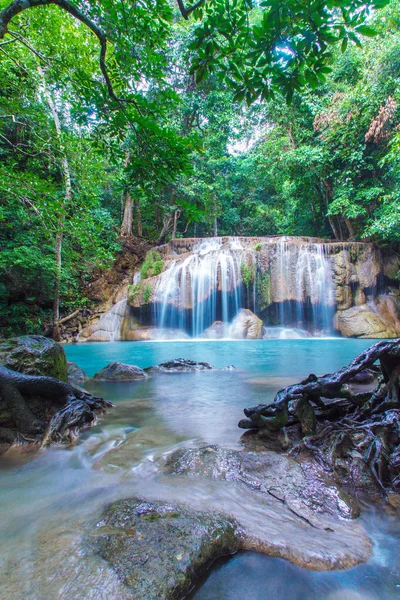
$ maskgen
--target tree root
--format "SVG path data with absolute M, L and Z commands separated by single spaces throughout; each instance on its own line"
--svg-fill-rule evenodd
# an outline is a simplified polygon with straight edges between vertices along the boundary
M 253 407 L 244 410 L 246 418 L 239 421 L 239 428 L 253 429 L 261 433 L 263 440 L 274 437 L 274 433 L 286 427 L 292 444 L 291 453 L 297 456 L 303 453 L 313 456 L 323 467 L 349 483 L 354 482 L 357 487 L 364 488 L 372 487 L 381 493 L 389 490 L 400 491 L 400 384 L 400 339 L 387 342 L 379 342 L 356 357 L 350 365 L 330 374 L 316 377 L 313 373 L 300 383 L 286 387 L 278 392 L 272 404 Z M 382 374 L 373 390 L 360 393 L 352 391 L 351 380 L 362 371 L 368 369 L 377 372 L 375 361 L 379 361 Z
M 26 375 L 0 366 L 0 444 L 10 445 L 22 439 L 31 442 L 39 443 L 43 446 L 58 442 L 71 442 L 75 440 L 80 429 L 92 425 L 96 422 L 98 414 L 106 411 L 113 404 L 101 398 L 93 396 L 82 389 L 51 377 Z

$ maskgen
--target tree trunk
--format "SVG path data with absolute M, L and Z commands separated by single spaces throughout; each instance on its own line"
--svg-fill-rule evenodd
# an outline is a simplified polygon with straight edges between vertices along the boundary
M 346 225 L 347 228 L 349 232 L 349 240 L 354 240 L 355 238 L 355 233 L 351 222 L 349 218 L 345 217 L 344 218 Z
M 137 206 L 137 233 L 138 237 L 142 237 L 143 233 L 142 224 L 141 213 L 140 200 L 138 200 L 137 203 L 136 208 Z
M 120 235 L 123 237 L 132 237 L 133 213 L 133 200 L 129 191 L 130 190 L 126 190 L 125 195 L 124 213 L 120 231 Z
M 214 222 L 214 237 L 217 237 L 218 235 L 218 226 L 217 217 L 215 217 Z
M 173 225 L 172 238 L 170 239 L 174 239 L 176 238 L 177 226 L 178 220 L 180 215 L 180 211 L 176 210 L 174 212 L 174 220 Z
M 162 230 L 158 239 L 157 244 L 164 244 L 169 231 L 173 225 L 173 219 L 171 215 L 170 215 L 165 218 Z
M 64 200 L 60 206 L 60 211 L 57 226 L 55 249 L 56 261 L 56 273 L 54 290 L 53 311 L 53 337 L 56 341 L 60 341 L 59 317 L 60 295 L 60 287 L 62 267 L 62 247 L 64 230 L 66 207 L 72 202 L 72 187 L 70 169 L 62 139 L 62 132 L 59 117 L 43 72 L 42 68 L 38 66 L 38 71 L 42 79 L 44 94 L 54 121 L 58 143 L 61 158 L 60 162 L 63 176 L 65 192 L 64 195 Z
M 330 226 L 334 234 L 335 240 L 340 240 L 341 237 L 336 226 L 333 217 L 328 214 L 329 210 L 329 199 L 332 195 L 332 186 L 329 181 L 323 178 L 322 183 L 324 187 L 325 193 L 323 194 L 325 201 L 327 213 L 326 215 Z

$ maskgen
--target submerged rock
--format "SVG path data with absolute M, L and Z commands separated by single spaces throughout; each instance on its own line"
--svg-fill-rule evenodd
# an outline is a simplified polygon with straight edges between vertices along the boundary
M 371 549 L 371 544 L 362 525 L 355 520 L 359 513 L 359 507 L 351 497 L 326 478 L 325 474 L 313 463 L 301 463 L 265 449 L 254 451 L 225 449 L 213 444 L 196 448 L 181 448 L 163 459 L 161 466 L 165 473 L 177 479 L 179 490 L 187 478 L 191 491 L 198 486 L 202 489 L 210 488 L 214 503 L 222 507 L 225 513 L 236 520 L 240 527 L 241 547 L 288 559 L 294 563 L 307 568 L 322 570 L 347 568 L 368 560 Z
M 357 502 L 341 490 L 333 483 L 327 483 L 321 475 L 311 471 L 294 460 L 271 451 L 253 451 L 225 449 L 215 445 L 210 445 L 192 449 L 181 448 L 171 454 L 166 460 L 164 469 L 167 473 L 177 475 L 184 474 L 193 477 L 201 477 L 238 482 L 253 490 L 257 490 L 267 495 L 273 491 L 275 497 L 287 506 L 311 519 L 316 513 L 351 519 L 358 517 L 360 512 Z
M 53 340 L 39 335 L 27 335 L 9 339 L 0 343 L 0 363 L 9 369 L 29 375 L 37 375 L 54 377 L 63 381 L 68 381 L 68 369 L 67 362 L 64 350 L 62 346 Z
M 100 381 L 130 381 L 140 379 L 146 379 L 148 376 L 143 369 L 137 366 L 116 362 L 112 362 L 94 375 L 94 379 Z
M 70 361 L 67 362 L 68 368 L 68 380 L 74 382 L 82 382 L 86 380 L 87 380 L 87 376 L 84 370 L 75 363 Z
M 358 384 L 365 385 L 374 382 L 376 378 L 377 380 L 378 374 L 377 372 L 370 369 L 364 369 L 358 373 L 353 376 L 349 381 L 349 383 L 354 384 Z
M 128 341 L 140 341 L 163 340 L 182 340 L 189 339 L 190 336 L 184 331 L 176 328 L 165 328 L 163 329 L 152 326 L 128 328 L 124 330 L 122 339 Z
M 179 600 L 188 593 L 200 575 L 218 558 L 233 552 L 239 548 L 238 538 L 236 534 L 237 526 L 234 520 L 218 514 L 196 512 L 180 505 L 158 502 L 150 502 L 134 498 L 116 502 L 107 507 L 96 529 L 93 533 L 96 537 L 96 544 L 99 554 L 110 563 L 122 580 L 132 591 L 132 600 Z
M 177 358 L 157 365 L 146 368 L 145 371 L 150 372 L 175 373 L 192 372 L 204 371 L 219 370 L 233 370 L 236 368 L 232 365 L 228 366 L 222 369 L 219 369 L 208 363 L 204 362 L 197 362 L 189 359 Z
M 230 327 L 230 337 L 237 339 L 260 339 L 263 334 L 263 321 L 248 309 L 241 309 L 237 314 Z

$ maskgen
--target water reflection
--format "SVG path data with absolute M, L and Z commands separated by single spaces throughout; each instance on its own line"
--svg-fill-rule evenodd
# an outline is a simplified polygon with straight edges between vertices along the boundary
M 398 546 L 400 535 L 400 523 L 398 517 L 380 517 L 373 513 L 367 511 L 362 517 L 369 533 L 374 542 L 374 553 L 368 564 L 343 571 L 325 572 L 313 572 L 297 567 L 282 559 L 269 557 L 253 552 L 240 552 L 230 558 L 220 560 L 190 595 L 187 600 L 237 600 L 241 598 L 248 600 L 341 600 L 392 600 L 400 598 L 400 558 L 398 552 Z

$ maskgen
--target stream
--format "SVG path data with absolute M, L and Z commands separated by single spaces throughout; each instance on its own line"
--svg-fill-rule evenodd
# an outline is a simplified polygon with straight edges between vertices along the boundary
M 111 501 L 132 496 L 183 501 L 202 509 L 224 509 L 234 502 L 240 504 L 240 498 L 228 497 L 220 483 L 171 485 L 157 470 L 157 458 L 177 447 L 202 442 L 240 449 L 241 430 L 236 426 L 245 407 L 270 401 L 279 389 L 311 373 L 322 374 L 345 366 L 360 352 L 371 344 L 371 340 L 307 338 L 299 340 L 127 342 L 75 344 L 65 347 L 68 360 L 76 362 L 90 376 L 113 360 L 147 367 L 177 357 L 209 362 L 219 368 L 234 365 L 236 369 L 182 374 L 154 374 L 147 380 L 132 382 L 85 382 L 89 391 L 113 401 L 116 405 L 95 427 L 84 432 L 77 443 L 70 447 L 52 447 L 43 451 L 15 448 L 0 457 L 0 600 L 97 600 L 128 599 L 129 595 L 113 570 L 84 543 L 85 536 L 90 535 L 104 506 Z M 400 598 L 400 518 L 390 511 L 377 511 L 365 503 L 361 517 L 373 542 L 373 555 L 368 563 L 345 571 L 319 572 L 307 571 L 284 560 L 246 551 L 218 561 L 190 594 L 191 600 L 372 600 L 391 600 Z

